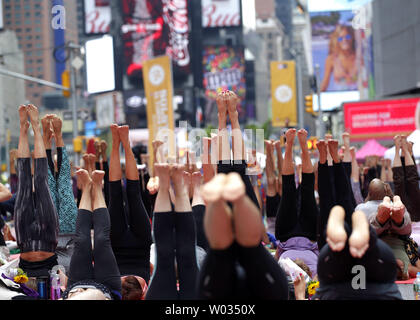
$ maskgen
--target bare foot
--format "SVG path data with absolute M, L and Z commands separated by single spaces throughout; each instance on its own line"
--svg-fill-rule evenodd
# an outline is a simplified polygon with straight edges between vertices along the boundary
M 297 133 L 300 146 L 302 151 L 307 150 L 308 150 L 307 139 L 308 132 L 304 129 L 300 129 Z
M 316 145 L 317 149 L 319 153 L 319 163 L 322 164 L 326 163 L 327 159 L 327 146 L 325 141 L 323 140 L 319 140 Z
M 91 169 L 90 171 L 89 155 L 89 153 L 88 155 L 87 153 L 82 156 L 83 162 L 83 169 L 87 170 L 90 174 Z
M 345 212 L 343 208 L 339 206 L 334 206 L 331 210 L 328 220 L 327 227 L 327 242 L 332 251 L 341 251 L 345 246 L 347 238 L 347 234 L 344 228 L 344 224 Z
M 239 174 L 235 172 L 230 172 L 226 177 L 224 188 L 222 195 L 225 200 L 230 202 L 234 202 L 240 200 L 245 194 L 245 185 L 242 180 L 242 179 Z
M 190 172 L 184 171 L 183 172 L 183 178 L 185 189 L 190 198 L 192 198 L 193 193 L 192 184 L 192 176 Z
M 349 149 L 350 147 L 350 137 L 349 133 L 345 132 L 342 134 L 343 144 L 345 149 Z
M 46 149 L 51 149 L 52 138 L 53 136 L 53 131 L 51 123 L 51 115 L 47 114 L 41 119 L 41 123 L 42 127 L 44 144 Z
M 80 169 L 76 171 L 78 185 L 81 190 L 85 191 L 90 189 L 92 184 L 92 180 L 87 170 L 83 169 Z
M 158 163 L 162 163 L 163 161 L 162 150 L 161 146 L 164 144 L 163 141 L 157 140 L 153 140 L 152 143 L 153 150 L 154 156 L 154 161 Z
M 32 104 L 29 104 L 27 107 L 27 111 L 32 127 L 39 128 L 39 112 L 37 107 Z
M 227 103 L 227 92 L 225 91 L 219 92 L 216 98 L 216 102 L 218 110 L 218 113 L 219 117 L 226 118 L 227 112 L 228 114 Z
M 96 157 L 98 160 L 99 161 L 101 153 L 101 145 L 100 141 L 96 140 L 94 143 L 95 153 Z
M 285 134 L 286 138 L 286 146 L 289 147 L 293 146 L 294 142 L 294 140 L 296 133 L 296 129 L 292 128 L 290 129 L 288 129 Z
M 328 141 L 328 149 L 330 154 L 332 158 L 335 163 L 339 163 L 340 162 L 340 158 L 338 154 L 338 141 L 334 139 L 332 139 Z
M 54 133 L 56 137 L 62 135 L 62 121 L 57 115 L 53 115 L 53 117 L 51 119 L 51 123 Z
M 118 129 L 118 125 L 117 124 L 113 124 L 109 126 L 112 134 L 112 146 L 114 147 L 118 147 L 120 143 L 120 138 Z
M 19 114 L 20 122 L 20 128 L 26 133 L 29 127 L 28 116 L 28 111 L 26 106 L 25 105 L 21 105 L 18 110 Z
M 390 217 L 391 216 L 392 206 L 391 200 L 387 195 L 385 198 L 384 196 L 383 202 L 378 206 L 377 217 L 378 222 L 383 225 Z
M 157 193 L 159 189 L 159 177 L 157 176 L 153 177 L 150 177 L 148 182 L 147 184 L 147 188 L 150 194 L 152 195 Z
M 130 147 L 129 134 L 129 127 L 128 125 L 118 126 L 118 131 L 120 139 L 124 147 L 124 148 L 129 147 Z
M 219 173 L 212 179 L 201 187 L 201 195 L 204 201 L 207 203 L 215 202 L 221 199 L 222 195 L 224 191 L 224 186 L 226 182 L 226 175 L 222 173 Z
M 101 187 L 102 188 L 103 179 L 105 174 L 105 172 L 101 170 L 94 170 L 91 176 L 93 184 L 97 187 Z
M 392 211 L 391 218 L 397 225 L 401 225 L 403 223 L 405 211 L 406 209 L 399 196 L 394 196 L 393 201 Z
M 239 116 L 238 115 L 237 108 L 239 100 L 239 99 L 236 94 L 232 91 L 228 91 L 227 94 L 227 107 L 228 113 L 230 118 Z
M 103 161 L 106 161 L 106 157 L 107 143 L 105 140 L 101 140 L 100 144 L 100 148 L 101 154 Z
M 369 224 L 367 220 L 366 215 L 361 211 L 355 211 L 352 216 L 352 233 L 349 239 L 349 244 L 350 254 L 355 258 L 361 258 L 365 253 L 369 246 L 369 237 L 370 239 L 369 230 Z
M 162 190 L 169 190 L 170 174 L 170 168 L 168 164 L 166 163 L 162 164 L 155 164 L 155 173 L 159 180 L 159 189 Z
M 88 159 L 90 171 L 91 174 L 96 168 L 96 164 L 95 164 L 97 159 L 96 156 L 97 155 L 92 154 L 88 154 Z

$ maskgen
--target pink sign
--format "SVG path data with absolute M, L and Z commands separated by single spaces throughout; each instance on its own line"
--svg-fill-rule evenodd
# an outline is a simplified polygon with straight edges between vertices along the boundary
M 344 103 L 345 129 L 352 135 L 373 135 L 386 137 L 390 137 L 399 132 L 410 132 L 416 130 L 416 122 L 415 118 L 417 105 L 420 100 L 420 98 L 408 98 L 404 99 L 386 100 L 374 101 L 356 102 Z
M 202 28 L 217 27 L 225 27 L 240 26 L 241 22 L 240 11 L 240 5 L 239 0 L 202 0 Z

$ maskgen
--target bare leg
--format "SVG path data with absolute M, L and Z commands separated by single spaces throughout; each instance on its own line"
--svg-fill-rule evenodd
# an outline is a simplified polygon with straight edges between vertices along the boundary
M 54 133 L 54 136 L 56 147 L 64 147 L 64 142 L 62 136 L 62 120 L 56 115 L 51 115 L 51 123 L 52 129 Z
M 209 181 L 213 178 L 215 174 L 213 165 L 210 152 L 211 148 L 211 138 L 205 137 L 202 138 L 203 144 L 202 165 L 204 182 L 208 182 Z
M 293 153 L 293 148 L 294 140 L 296 132 L 296 129 L 288 129 L 286 133 L 286 142 L 285 155 L 283 163 L 282 174 L 285 175 L 289 175 L 294 174 Z
M 352 216 L 352 233 L 349 239 L 350 254 L 355 258 L 361 258 L 365 253 L 369 246 L 369 237 L 370 239 L 369 230 L 369 224 L 366 217 L 365 213 L 361 211 L 355 211 Z
M 327 157 L 328 165 L 331 166 L 332 166 L 333 162 L 333 160 L 330 154 L 331 153 L 327 153 Z M 324 137 L 326 142 L 328 145 L 328 141 L 331 140 L 332 140 L 333 136 L 330 134 L 325 134 L 326 135 Z
M 327 232 L 327 242 L 332 251 L 342 251 L 345 245 L 347 238 L 347 234 L 344 228 L 345 210 L 340 206 L 334 206 L 331 210 L 328 220 L 326 232 Z
M 200 205 L 204 205 L 204 201 L 201 195 L 200 190 L 202 177 L 200 172 L 198 171 L 196 172 L 194 172 L 191 177 L 191 181 L 193 190 L 192 206 Z
M 401 137 L 400 135 L 396 135 L 394 138 L 395 150 L 394 160 L 393 163 L 393 167 L 402 167 L 400 152 L 401 150 Z
M 246 195 L 245 190 L 245 186 L 239 174 L 234 172 L 227 174 L 223 195 L 224 199 L 233 203 L 233 214 L 235 238 L 239 245 L 246 247 L 252 247 L 256 246 L 261 242 L 262 234 L 265 230 L 264 226 L 262 222 L 261 215 L 258 209 L 255 205 Z
M 43 135 L 43 139 L 45 148 L 51 150 L 52 146 L 52 142 L 53 132 L 51 122 L 51 115 L 47 114 L 41 120 Z
M 281 147 L 281 142 L 282 141 L 278 140 L 274 142 L 274 146 L 276 150 L 277 160 L 277 168 L 278 176 L 276 181 L 277 183 L 277 192 L 280 196 L 282 193 L 282 173 L 283 161 L 283 157 Z
M 92 211 L 92 199 L 91 195 L 92 183 L 91 177 L 89 175 L 88 171 L 83 169 L 80 169 L 76 172 L 77 176 L 77 180 L 81 190 L 82 190 L 82 195 L 79 206 L 79 209 L 83 209 L 85 210 Z
M 28 158 L 31 156 L 30 154 L 28 138 L 28 133 L 29 125 L 28 118 L 27 107 L 23 105 L 22 104 L 19 108 L 20 128 L 20 134 L 18 148 L 17 157 L 20 158 Z
M 225 184 L 226 178 L 226 174 L 217 174 L 212 180 L 201 187 L 201 193 L 202 197 L 206 203 L 206 211 L 204 219 L 204 228 L 209 244 L 212 249 L 221 250 L 228 248 L 233 242 L 234 238 L 232 220 L 232 213 L 230 209 L 222 198 L 223 189 Z
M 45 158 L 47 157 L 43 139 L 41 132 L 39 121 L 39 115 L 38 108 L 31 104 L 27 106 L 27 110 L 33 130 L 34 134 L 34 157 L 35 159 L 40 158 Z
M 193 196 L 192 191 L 192 180 L 191 182 L 192 175 L 190 172 L 184 171 L 183 174 L 183 178 L 184 186 L 186 190 L 187 194 L 190 200 Z
M 106 154 L 107 146 L 107 142 L 103 140 L 100 142 L 100 146 L 101 154 L 100 154 L 102 158 L 102 162 L 107 162 L 107 152 Z
M 118 129 L 119 136 L 125 152 L 126 177 L 129 180 L 139 180 L 139 173 L 137 167 L 137 163 L 131 148 L 129 138 L 129 126 L 125 125 L 126 126 L 120 126 Z
M 302 151 L 301 153 L 302 167 L 302 173 L 313 173 L 314 171 L 313 166 L 311 161 L 307 144 L 307 138 L 308 132 L 304 129 L 300 129 L 297 134 L 298 136 L 299 143 Z
M 101 152 L 101 145 L 100 141 L 96 141 L 94 142 L 95 154 L 96 158 L 98 162 L 100 162 Z
M 340 163 L 340 158 L 338 154 L 338 141 L 333 139 L 332 139 L 328 141 L 328 146 L 329 154 L 330 154 L 332 158 L 334 163 Z
M 116 124 L 112 124 L 110 127 L 112 135 L 112 146 L 110 159 L 109 174 L 109 182 L 118 181 L 122 179 L 122 172 L 120 160 L 120 154 L 119 150 L 120 144 L 120 137 L 118 129 L 118 127 Z
M 105 172 L 100 170 L 96 170 L 92 172 L 92 195 L 93 201 L 92 208 L 93 212 L 94 210 L 107 207 L 105 201 L 103 194 L 102 188 L 104 175 L 105 175 Z
M 159 185 L 159 190 L 156 198 L 154 212 L 171 212 L 172 210 L 170 198 L 169 193 L 170 169 L 168 163 L 163 164 L 155 164 L 155 171 L 156 175 L 159 179 L 160 184 Z
M 274 171 L 274 167 L 273 146 L 271 142 L 272 141 L 267 140 L 265 141 L 266 151 L 266 165 L 267 187 L 267 196 L 271 196 L 271 197 L 275 196 L 277 192 L 276 187 L 276 176 Z
M 223 92 L 218 94 L 216 101 L 218 109 L 218 122 L 219 126 L 218 131 L 218 143 L 219 152 L 218 150 L 219 157 L 218 161 L 226 161 L 230 162 L 231 156 L 231 152 L 228 133 L 227 128 L 227 96 L 225 92 Z
M 350 151 L 350 137 L 349 133 L 345 132 L 342 135 L 343 142 L 344 148 L 344 153 L 343 162 L 351 162 L 352 160 L 351 154 Z
M 189 197 L 185 185 L 184 186 L 183 166 L 179 164 L 174 164 L 171 170 L 171 179 L 173 183 L 174 193 L 175 191 L 175 201 L 174 206 L 176 212 L 188 212 L 192 211 L 191 205 L 189 199 Z
M 415 164 L 412 158 L 410 151 L 409 143 L 407 142 L 407 138 L 406 136 L 402 136 L 401 138 L 401 142 L 402 154 L 404 155 L 405 159 L 405 164 L 406 166 L 410 166 Z
M 232 128 L 232 144 L 233 160 L 245 160 L 245 147 L 243 139 L 242 132 L 240 127 L 237 109 L 237 106 L 239 102 L 239 99 L 235 93 L 229 90 L 227 104 L 228 112 Z
M 358 182 L 359 180 L 360 173 L 359 168 L 356 157 L 356 151 L 354 147 L 350 147 L 350 152 L 352 160 L 352 167 L 351 178 L 354 182 Z

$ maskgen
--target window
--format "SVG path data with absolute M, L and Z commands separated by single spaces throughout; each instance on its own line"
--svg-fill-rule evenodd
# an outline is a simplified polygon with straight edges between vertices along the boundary
M 35 27 L 35 32 L 41 32 L 41 28 L 39 27 Z
M 36 52 L 37 57 L 38 56 L 42 56 L 43 54 L 43 52 L 39 50 Z
M 42 63 L 44 61 L 42 59 L 38 59 L 37 58 L 36 63 Z
M 31 17 L 31 13 L 29 12 L 25 12 L 25 17 Z
M 32 64 L 33 63 L 33 59 L 28 59 L 27 62 L 28 64 Z
M 34 69 L 32 67 L 28 67 L 30 68 L 27 68 L 27 72 L 29 73 L 33 73 Z
M 39 97 L 39 93 L 35 93 L 34 92 L 33 97 L 37 98 L 35 97 Z
M 17 32 L 21 32 L 23 30 L 20 28 L 16 28 L 15 31 Z
M 26 46 L 27 48 L 31 48 L 32 46 L 32 44 L 31 43 L 27 43 Z
M 42 72 L 43 70 L 43 68 L 42 67 L 38 67 L 37 70 L 38 72 Z
M 33 83 L 29 83 L 28 86 L 30 88 L 34 87 L 34 84 Z
M 32 56 L 32 52 L 31 51 L 27 51 L 29 52 L 26 52 L 26 56 Z
M 25 31 L 27 32 L 31 32 L 32 29 L 30 28 L 26 28 Z
M 35 38 L 37 40 L 41 39 L 41 36 L 40 35 L 36 35 Z
M 38 11 L 36 13 L 35 11 L 35 16 L 38 17 L 42 17 L 42 13 Z
M 41 24 L 41 20 L 39 19 L 35 19 L 35 24 Z
M 32 35 L 30 35 L 26 36 L 27 41 L 28 40 L 31 40 L 32 39 Z
M 42 48 L 42 43 L 36 43 L 35 46 L 37 48 Z

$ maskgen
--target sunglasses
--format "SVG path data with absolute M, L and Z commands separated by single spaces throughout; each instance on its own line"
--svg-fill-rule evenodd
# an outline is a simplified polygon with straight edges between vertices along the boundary
M 344 37 L 340 36 L 339 38 L 338 36 L 338 41 L 341 42 L 344 40 L 351 40 L 352 38 L 352 36 L 348 34 Z

